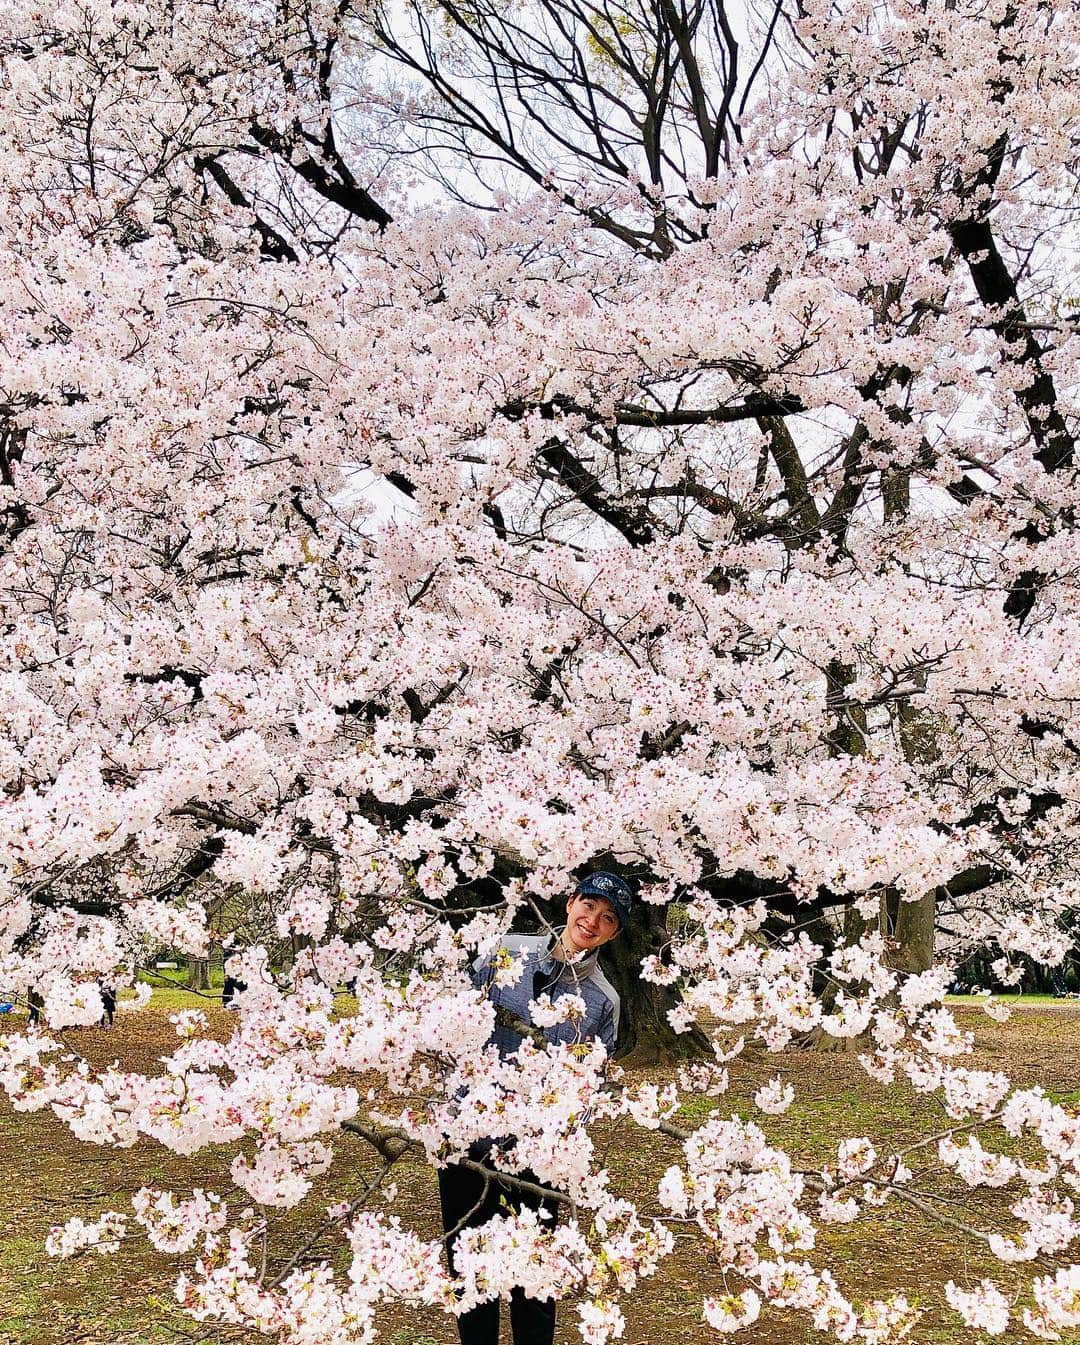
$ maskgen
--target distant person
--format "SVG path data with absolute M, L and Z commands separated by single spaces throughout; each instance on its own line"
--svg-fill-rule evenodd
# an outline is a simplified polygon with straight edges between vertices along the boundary
M 30 1026 L 37 1026 L 39 1023 L 41 1010 L 44 1008 L 44 999 L 36 989 L 30 989 L 28 992 L 28 1022 Z
M 113 1026 L 117 1003 L 117 995 L 114 986 L 98 982 L 98 986 L 102 1001 L 103 1009 L 100 1025 L 104 1028 L 109 1028 Z
M 238 1009 L 238 1005 L 234 1004 L 235 995 L 242 993 L 247 989 L 246 983 L 239 979 L 227 974 L 224 980 L 222 995 L 222 1004 L 224 1008 L 229 1010 Z

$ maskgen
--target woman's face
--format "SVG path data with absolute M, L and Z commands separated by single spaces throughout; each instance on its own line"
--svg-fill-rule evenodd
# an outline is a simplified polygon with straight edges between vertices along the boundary
M 571 954 L 594 950 L 614 938 L 620 931 L 620 921 L 610 902 L 600 897 L 575 894 L 567 902 L 567 922 L 563 937 L 564 948 Z

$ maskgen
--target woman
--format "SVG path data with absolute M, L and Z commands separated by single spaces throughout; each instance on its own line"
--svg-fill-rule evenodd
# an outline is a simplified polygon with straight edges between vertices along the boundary
M 599 1039 L 610 1054 L 616 1043 L 620 1005 L 618 995 L 597 967 L 597 950 L 620 933 L 629 920 L 632 892 L 624 879 L 600 870 L 585 877 L 567 903 L 567 925 L 552 939 L 544 935 L 507 935 L 497 950 L 473 966 L 473 980 L 507 1016 L 531 1025 L 529 1003 L 546 993 L 554 1003 L 565 994 L 577 995 L 586 1003 L 584 1018 L 542 1030 L 551 1043 Z M 454 1163 L 439 1171 L 440 1202 L 450 1265 L 454 1269 L 454 1246 L 463 1229 L 485 1223 L 497 1214 L 522 1208 L 545 1209 L 554 1219 L 558 1203 L 499 1180 L 501 1175 L 492 1167 L 487 1175 Z M 555 1301 L 528 1297 L 518 1288 L 510 1295 L 510 1316 L 514 1345 L 552 1345 L 557 1308 Z M 499 1333 L 499 1301 L 485 1302 L 457 1318 L 461 1345 L 497 1345 Z M 494 967 L 507 955 L 526 958 L 523 973 L 512 987 L 499 987 L 494 980 Z M 504 1058 L 519 1048 L 524 1037 L 504 1022 L 497 1024 L 491 1039 Z M 469 1158 L 483 1163 L 497 1140 L 493 1139 L 471 1147 Z M 535 1174 L 525 1170 L 518 1176 L 536 1184 Z

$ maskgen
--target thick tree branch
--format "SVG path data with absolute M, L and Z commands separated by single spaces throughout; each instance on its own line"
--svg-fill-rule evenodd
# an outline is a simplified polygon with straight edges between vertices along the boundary
M 498 413 L 507 419 L 517 420 L 535 412 L 548 419 L 561 415 L 584 417 L 591 424 L 599 424 L 609 420 L 620 426 L 640 428 L 676 428 L 739 423 L 765 416 L 780 417 L 805 412 L 808 408 L 801 399 L 793 395 L 774 396 L 751 391 L 741 402 L 708 408 L 653 409 L 628 402 L 616 402 L 613 417 L 603 418 L 594 409 L 568 397 L 558 397 L 534 403 L 521 400 L 511 401 L 498 408 Z
M 231 203 L 246 209 L 252 209 L 250 202 L 244 193 L 229 175 L 217 157 L 195 157 L 193 166 L 197 172 L 207 172 Z M 296 262 L 300 259 L 286 239 L 255 212 L 255 226 L 260 236 L 260 249 L 263 256 L 270 260 Z
M 653 540 L 654 531 L 646 516 L 626 508 L 612 499 L 604 490 L 599 480 L 567 446 L 562 440 L 552 439 L 542 448 L 540 456 L 554 470 L 562 484 L 570 490 L 575 497 L 616 530 L 633 546 L 647 545 Z
M 392 223 L 392 216 L 347 172 L 335 178 L 325 166 L 309 156 L 301 158 L 296 153 L 296 144 L 269 127 L 255 125 L 250 128 L 252 136 L 259 145 L 273 153 L 326 200 L 338 206 L 354 218 L 371 222 L 383 230 Z

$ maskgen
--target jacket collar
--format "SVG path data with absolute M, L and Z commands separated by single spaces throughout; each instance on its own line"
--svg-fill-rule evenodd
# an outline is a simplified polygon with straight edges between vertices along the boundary
M 553 941 L 541 945 L 537 952 L 538 969 L 553 976 L 554 980 L 561 980 L 565 976 L 575 981 L 585 980 L 596 970 L 598 959 L 598 949 L 585 953 L 572 963 L 556 959 L 553 954 Z

